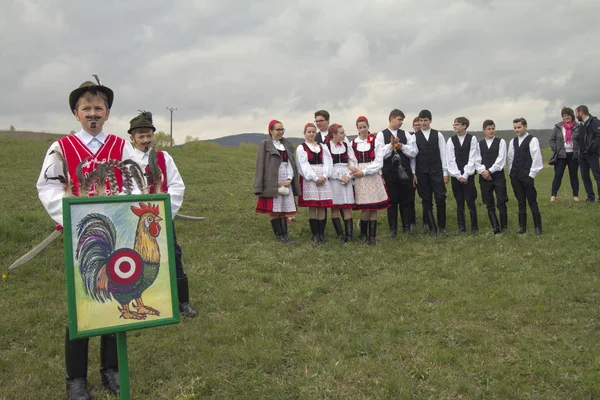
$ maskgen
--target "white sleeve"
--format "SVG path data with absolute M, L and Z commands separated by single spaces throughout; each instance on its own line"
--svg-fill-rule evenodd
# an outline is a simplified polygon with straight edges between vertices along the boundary
M 305 179 L 311 181 L 317 181 L 318 179 L 313 169 L 309 163 L 307 155 L 302 145 L 299 145 L 296 149 L 296 158 L 297 168 L 301 176 Z
M 405 133 L 405 134 L 407 138 L 407 144 L 402 145 L 401 151 L 407 156 L 411 158 L 415 158 L 418 153 L 418 149 L 416 144 L 416 140 L 414 136 L 407 133 Z
M 63 167 L 62 163 L 56 155 L 50 153 L 54 151 L 61 152 L 60 146 L 58 142 L 54 142 L 47 151 L 36 185 L 38 192 L 38 196 L 47 213 L 57 224 L 62 225 L 63 221 L 62 210 L 62 199 L 65 195 L 65 189 L 63 184 L 57 179 L 46 179 L 46 177 L 51 178 L 55 178 L 63 174 Z
M 485 167 L 482 163 L 481 151 L 481 144 L 477 143 L 478 150 L 477 153 L 475 160 L 475 170 L 480 174 L 485 171 Z M 472 138 L 475 139 L 475 137 Z
M 292 180 L 293 180 L 294 174 L 293 166 L 292 165 L 292 161 L 288 160 L 287 165 L 287 179 Z
M 476 163 L 479 156 L 479 148 L 478 143 L 474 135 L 473 137 L 472 135 L 470 148 L 469 152 L 469 156 L 467 165 L 465 165 L 464 170 L 463 178 L 468 179 L 468 177 L 475 174 L 476 170 Z
M 500 171 L 505 167 L 506 163 L 506 143 L 504 139 L 500 139 L 498 156 L 495 162 L 490 169 L 489 172 L 492 173 Z
M 355 166 L 358 165 L 358 161 L 355 154 L 354 150 L 351 143 L 348 146 L 347 155 L 348 153 L 348 164 L 351 165 Z
M 375 141 L 375 158 L 363 171 L 364 175 L 369 175 L 379 173 L 382 168 L 383 164 L 383 159 L 384 149 L 382 145 Z
M 330 152 L 327 146 L 322 144 L 321 145 L 321 150 L 323 153 L 323 167 L 324 171 L 323 173 L 325 178 L 330 178 L 333 172 L 333 160 Z
M 450 176 L 458 179 L 461 175 L 457 165 L 455 157 L 454 144 L 451 137 L 449 138 L 446 144 L 447 168 L 447 174 L 443 175 L 450 175 Z
M 377 149 L 377 145 L 378 146 L 382 147 L 383 151 L 383 158 L 386 159 L 390 157 L 393 151 L 393 146 L 391 143 L 385 144 L 385 138 L 384 140 L 383 130 L 376 135 L 375 144 Z
M 414 176 L 415 173 L 416 175 L 416 157 L 410 159 L 410 164 L 411 170 Z
M 167 174 L 167 192 L 170 194 L 171 200 L 172 218 L 174 219 L 178 211 L 182 204 L 185 190 L 185 186 L 177 167 L 172 158 L 166 151 L 162 151 L 165 157 L 165 161 Z
M 509 143 L 508 148 L 508 153 L 507 157 L 508 161 L 507 162 L 509 175 L 512 168 L 513 161 L 514 157 L 514 151 L 513 142 L 514 140 L 518 140 L 517 138 L 513 138 Z
M 442 133 L 443 132 L 438 132 L 438 142 L 440 154 L 440 156 L 442 164 L 443 176 L 448 176 L 448 164 L 446 156 L 446 150 L 445 139 Z
M 542 170 L 543 166 L 543 162 L 541 153 L 540 149 L 539 140 L 535 137 L 533 137 L 529 145 L 529 149 L 531 154 L 532 160 L 532 167 L 531 165 L 529 176 L 533 178 Z

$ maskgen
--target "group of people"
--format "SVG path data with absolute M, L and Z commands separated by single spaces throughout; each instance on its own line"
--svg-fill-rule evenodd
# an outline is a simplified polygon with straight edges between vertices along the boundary
M 330 114 L 325 110 L 315 111 L 315 121 L 304 125 L 304 142 L 295 149 L 284 136 L 285 130 L 282 121 L 272 120 L 268 126 L 269 137 L 258 146 L 253 191 L 258 197 L 256 212 L 269 215 L 276 238 L 283 243 L 293 243 L 288 234 L 287 217 L 297 212 L 295 196 L 299 207 L 308 207 L 309 222 L 313 241 L 318 244 L 323 243 L 328 209 L 339 241 L 345 244 L 353 239 L 352 210 L 360 210 L 360 241 L 374 245 L 376 241 L 377 211 L 386 209 L 390 236 L 396 238 L 399 220 L 404 234 L 416 228 L 415 198 L 417 192 L 422 201 L 423 223 L 433 235 L 446 233 L 446 185 L 450 183 L 456 202 L 458 233 L 467 232 L 465 202 L 469 211 L 471 234 L 477 234 L 479 230 L 476 205 L 477 193 L 475 177 L 478 173 L 482 200 L 486 206 L 493 234 L 497 234 L 508 230 L 506 167 L 518 205 L 519 234 L 527 233 L 527 203 L 531 211 L 535 235 L 542 235 L 542 220 L 537 200 L 535 178 L 544 166 L 538 139 L 527 132 L 527 121 L 523 118 L 513 119 L 513 126 L 516 136 L 507 145 L 504 139 L 497 138 L 494 120 L 484 120 L 482 127 L 485 137 L 479 141 L 467 131 L 471 122 L 465 117 L 455 118 L 453 125 L 454 135 L 446 141 L 442 133 L 431 128 L 432 113 L 423 109 L 414 120 L 411 133 L 401 130 L 406 114 L 395 108 L 389 115 L 387 128 L 376 134 L 369 132 L 369 120 L 362 115 L 356 119 L 357 138 L 349 142 L 344 126 L 330 123 Z M 600 192 L 600 122 L 583 104 L 574 110 L 568 107 L 561 109 L 562 122 L 555 125 L 549 144 L 554 153 L 550 162 L 555 169 L 551 200 L 555 201 L 565 169 L 568 165 L 574 201 L 579 201 L 577 170 L 579 166 L 589 202 L 593 202 L 595 197 L 590 176 L 591 170 Z
M 108 180 L 84 188 L 80 179 L 90 175 L 101 165 L 131 160 L 138 164 L 147 177 L 145 185 L 150 193 L 170 193 L 171 211 L 174 219 L 182 204 L 185 186 L 172 157 L 166 151 L 157 151 L 153 160 L 148 159 L 153 145 L 155 129 L 150 112 L 143 111 L 131 120 L 129 130 L 130 142 L 104 131 L 103 127 L 109 116 L 114 97 L 114 91 L 98 82 L 86 81 L 70 93 L 69 100 L 70 111 L 81 125 L 80 131 L 54 142 L 47 151 L 37 183 L 39 197 L 47 212 L 57 225 L 57 229 L 62 229 L 63 220 L 62 207 L 62 197 L 72 195 L 92 196 L 96 193 L 109 194 L 115 192 L 121 193 L 127 184 L 119 168 L 113 167 L 115 183 Z M 68 327 L 65 335 L 66 395 L 71 400 L 88 400 L 92 398 L 87 385 L 88 353 L 88 339 L 70 340 Z M 118 396 L 120 392 L 116 337 L 112 335 L 103 335 L 101 339 L 100 349 L 101 377 L 104 388 Z M 188 279 L 183 269 L 181 248 L 177 242 L 174 225 L 173 236 L 177 281 L 177 286 L 180 314 L 194 318 L 197 314 L 190 304 Z M 133 180 L 133 194 L 142 193 Z

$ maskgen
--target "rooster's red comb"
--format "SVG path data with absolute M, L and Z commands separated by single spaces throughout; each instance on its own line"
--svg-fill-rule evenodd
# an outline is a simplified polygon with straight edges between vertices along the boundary
M 131 206 L 131 210 L 138 216 L 140 216 L 144 214 L 149 212 L 154 214 L 154 215 L 158 216 L 159 212 L 159 208 L 156 204 L 152 205 L 150 203 L 146 204 L 143 203 L 139 203 L 140 208 L 133 206 Z

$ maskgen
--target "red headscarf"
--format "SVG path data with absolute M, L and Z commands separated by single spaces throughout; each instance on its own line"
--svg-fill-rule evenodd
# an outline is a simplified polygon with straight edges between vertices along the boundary
M 328 129 L 328 137 L 331 139 L 333 139 L 333 135 L 337 133 L 338 129 L 342 127 L 341 125 L 337 124 L 332 124 Z
M 268 126 L 268 130 L 269 134 L 272 129 L 273 125 L 278 124 L 276 123 L 281 123 L 280 121 L 276 120 L 271 120 Z
M 364 116 L 359 116 L 356 121 L 356 125 L 358 125 L 358 123 L 362 121 L 366 122 L 368 126 L 370 125 L 368 119 Z
M 316 129 L 317 129 L 315 124 L 311 122 L 307 122 L 309 123 L 305 124 L 304 129 L 304 133 L 306 133 L 307 128 L 312 126 L 313 127 Z

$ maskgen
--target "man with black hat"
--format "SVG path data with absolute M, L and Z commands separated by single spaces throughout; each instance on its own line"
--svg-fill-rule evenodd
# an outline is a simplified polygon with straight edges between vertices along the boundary
M 131 141 L 134 147 L 133 154 L 133 159 L 147 174 L 150 193 L 169 193 L 171 202 L 172 218 L 174 218 L 182 204 L 185 186 L 178 170 L 171 156 L 166 151 L 156 151 L 154 156 L 150 150 L 153 145 L 155 128 L 152 119 L 152 113 L 144 111 L 130 121 L 130 128 L 128 132 L 131 136 Z M 188 279 L 183 269 L 182 258 L 182 250 L 176 240 L 175 227 L 173 223 L 173 238 L 175 253 L 179 307 L 180 312 L 189 317 L 196 317 L 197 313 L 189 303 L 189 294 Z
M 86 81 L 70 93 L 69 106 L 76 119 L 81 125 L 81 130 L 75 134 L 64 137 L 51 145 L 46 154 L 40 175 L 36 184 L 41 202 L 52 219 L 56 222 L 58 230 L 62 229 L 62 198 L 71 194 L 75 196 L 91 196 L 96 190 L 93 184 L 89 193 L 80 193 L 80 183 L 78 179 L 77 168 L 82 163 L 82 171 L 85 177 L 95 170 L 100 164 L 112 161 L 123 161 L 132 157 L 133 148 L 125 139 L 103 132 L 103 125 L 109 118 L 114 96 L 112 89 L 102 85 L 96 77 L 97 83 Z M 70 340 L 68 327 L 65 341 L 66 381 L 67 397 L 72 400 L 83 400 L 92 399 L 87 387 L 88 349 L 88 339 Z M 102 384 L 113 393 L 119 395 L 118 365 L 116 339 L 114 335 L 101 336 L 100 355 Z M 123 187 L 121 171 L 115 167 L 114 171 L 120 193 Z M 107 180 L 105 186 L 105 194 L 113 193 Z M 64 176 L 64 170 L 68 171 L 68 176 Z

